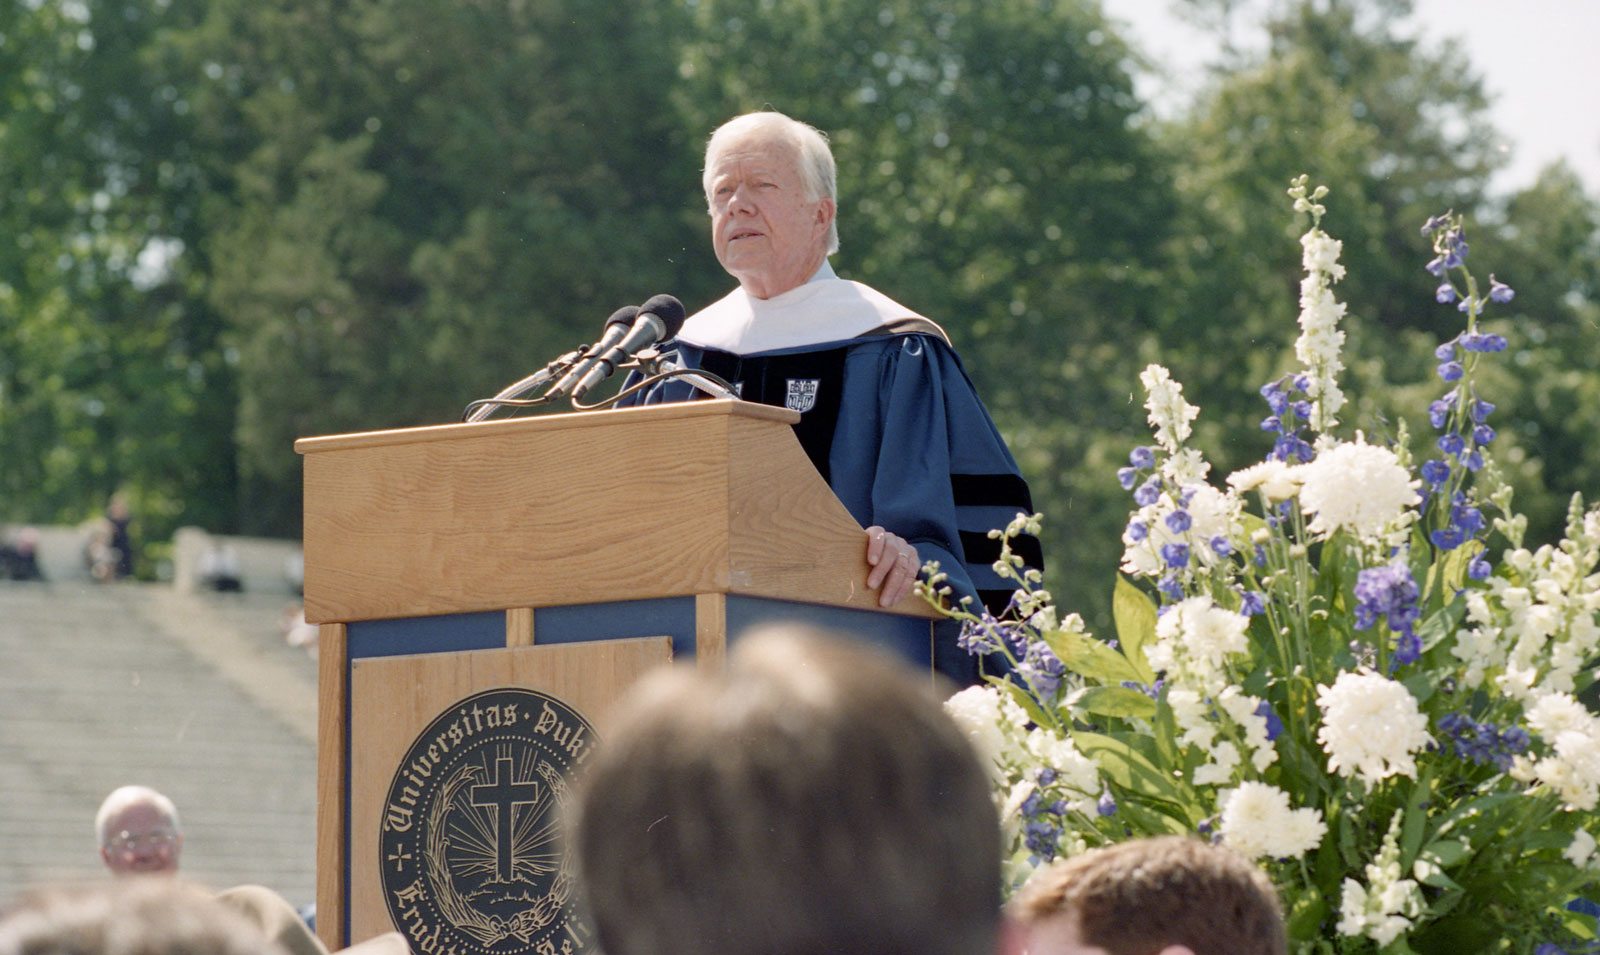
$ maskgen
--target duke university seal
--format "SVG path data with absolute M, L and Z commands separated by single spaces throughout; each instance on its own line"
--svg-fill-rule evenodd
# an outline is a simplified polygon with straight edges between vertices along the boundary
M 591 948 L 592 931 L 574 913 L 575 894 L 570 861 L 558 831 L 572 771 L 587 758 L 596 741 L 592 727 L 581 714 L 554 697 L 517 687 L 484 691 L 458 701 L 430 723 L 403 757 L 388 791 L 380 837 L 381 868 L 385 902 L 394 923 L 418 955 L 575 955 Z

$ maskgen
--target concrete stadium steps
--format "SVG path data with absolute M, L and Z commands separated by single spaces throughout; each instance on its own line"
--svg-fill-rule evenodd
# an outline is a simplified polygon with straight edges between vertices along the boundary
M 0 907 L 25 888 L 57 880 L 105 879 L 93 832 L 93 816 L 103 796 L 122 783 L 149 784 L 174 798 L 186 830 L 181 872 L 190 880 L 217 887 L 253 881 L 274 888 L 298 906 L 314 899 L 316 665 L 307 653 L 284 644 L 278 622 L 290 595 L 182 593 L 165 584 L 102 584 L 70 580 L 0 585 Z

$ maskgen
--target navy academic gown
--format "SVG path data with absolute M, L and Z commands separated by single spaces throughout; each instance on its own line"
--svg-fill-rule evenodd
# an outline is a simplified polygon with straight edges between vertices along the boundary
M 741 355 L 679 342 L 677 349 L 680 366 L 711 372 L 731 382 L 744 400 L 793 408 L 803 415 L 794 429 L 804 451 L 854 518 L 863 526 L 879 525 L 915 544 L 922 561 L 937 560 L 957 598 L 973 596 L 998 616 L 1012 597 L 1013 587 L 991 568 L 1000 553 L 999 542 L 988 537 L 988 530 L 1005 527 L 1019 512 L 1032 513 L 1030 493 L 1010 453 L 952 349 L 935 333 L 896 333 L 884 327 L 850 339 Z M 935 667 L 963 685 L 977 681 L 976 659 L 954 645 L 959 626 L 936 625 Z M 664 382 L 628 404 L 649 404 L 706 397 L 689 383 L 676 379 Z M 1034 568 L 1043 566 L 1039 542 L 1031 536 L 1015 540 L 1012 547 Z

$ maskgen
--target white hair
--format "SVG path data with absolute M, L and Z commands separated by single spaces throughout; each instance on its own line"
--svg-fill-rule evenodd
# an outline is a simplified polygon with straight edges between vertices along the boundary
M 807 201 L 828 198 L 837 203 L 837 177 L 836 166 L 825 132 L 776 111 L 767 110 L 743 114 L 728 121 L 715 130 L 708 141 L 702 183 L 709 207 L 711 199 L 711 174 L 721 155 L 734 147 L 755 140 L 784 143 L 793 150 Z M 839 250 L 837 211 L 829 227 L 827 252 L 831 254 Z
M 113 834 L 107 831 L 111 820 L 135 805 L 148 805 L 160 812 L 169 822 L 175 833 L 181 831 L 176 805 L 165 795 L 148 787 L 137 785 L 127 785 L 118 788 L 108 795 L 102 803 L 96 815 L 95 826 L 100 845 L 105 845 Z

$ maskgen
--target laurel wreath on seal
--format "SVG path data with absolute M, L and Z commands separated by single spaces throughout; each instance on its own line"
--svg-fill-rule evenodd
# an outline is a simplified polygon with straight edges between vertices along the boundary
M 426 853 L 429 860 L 427 876 L 442 915 L 456 928 L 486 947 L 513 936 L 526 945 L 533 934 L 548 925 L 562 909 L 571 894 L 570 868 L 565 850 L 549 891 L 509 919 L 482 913 L 473 908 L 455 889 L 449 876 L 445 853 L 449 842 L 445 820 L 457 794 L 467 785 L 481 780 L 485 772 L 484 767 L 475 765 L 462 768 L 445 781 L 430 811 Z M 535 769 L 550 787 L 559 812 L 565 805 L 568 793 L 567 780 L 548 762 L 541 760 Z

